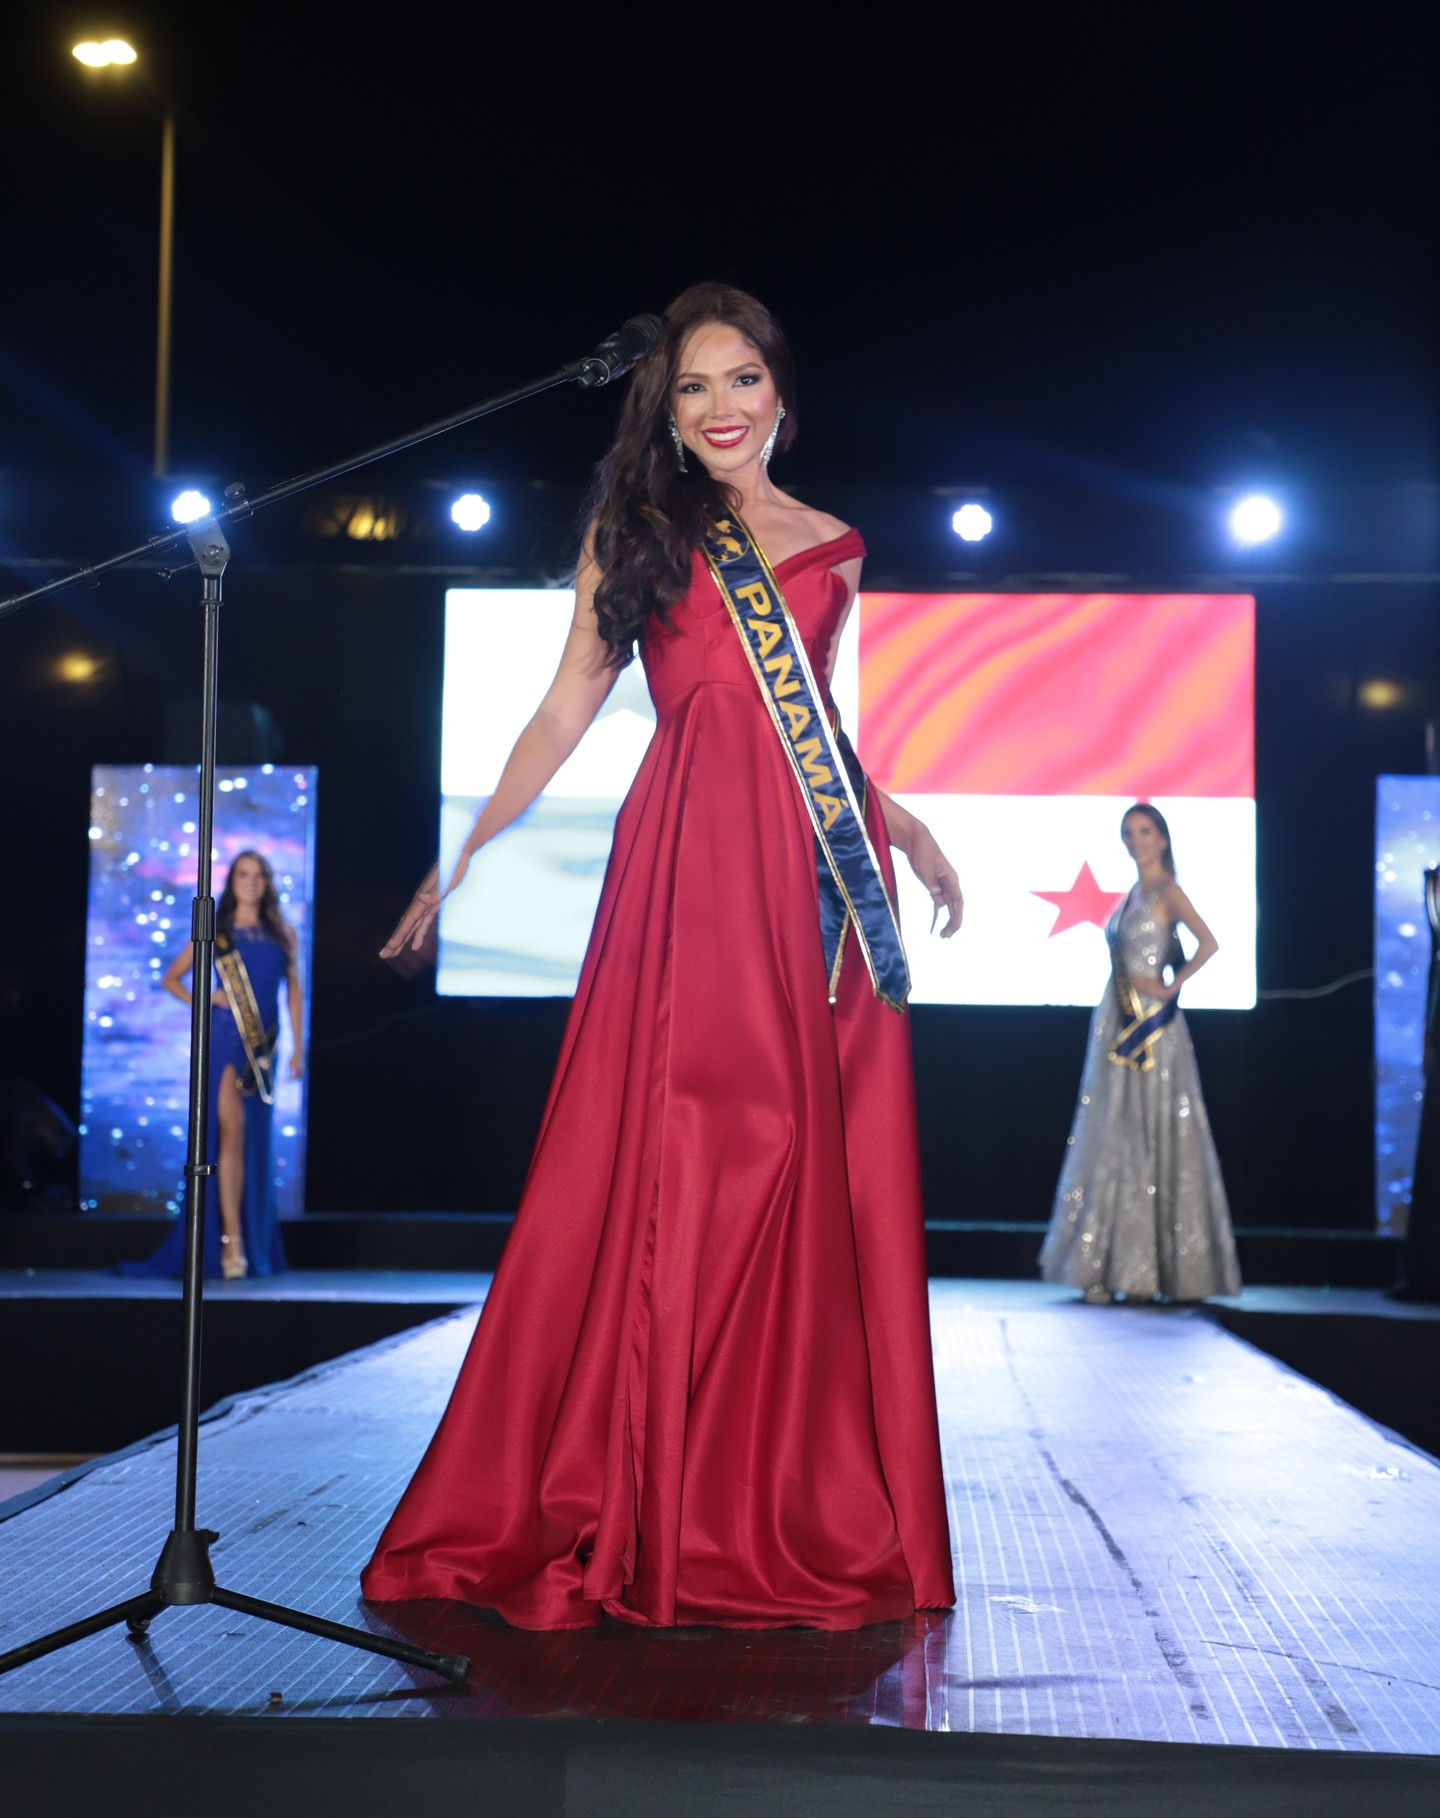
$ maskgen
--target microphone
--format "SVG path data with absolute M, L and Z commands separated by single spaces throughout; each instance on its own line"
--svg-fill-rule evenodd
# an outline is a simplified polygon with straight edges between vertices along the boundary
M 628 319 L 621 328 L 601 341 L 592 355 L 581 362 L 576 382 L 586 388 L 598 387 L 624 374 L 640 359 L 658 345 L 662 327 L 660 318 L 653 314 L 641 314 Z

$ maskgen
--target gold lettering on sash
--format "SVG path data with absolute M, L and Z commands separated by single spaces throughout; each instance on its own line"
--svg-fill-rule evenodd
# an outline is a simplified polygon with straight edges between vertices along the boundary
M 778 672 L 776 681 L 772 685 L 771 692 L 777 701 L 804 690 L 801 680 L 790 673 L 794 665 L 794 659 L 789 653 L 783 652 L 763 663 L 763 667 L 768 672 Z
M 862 807 L 856 803 L 831 724 L 810 670 L 808 657 L 777 582 L 741 519 L 728 517 L 716 521 L 705 543 L 705 555 L 802 791 L 819 841 L 822 932 L 827 943 L 834 936 L 834 958 L 826 954 L 833 1002 L 848 931 L 853 926 L 878 998 L 901 1012 L 910 987 L 896 916 L 866 826 Z M 721 565 L 741 564 L 739 572 L 764 576 L 731 589 Z M 835 896 L 834 909 L 826 911 L 831 885 Z M 834 847 L 829 837 L 839 823 Z M 813 727 L 816 735 L 801 739 Z
M 793 743 L 810 723 L 811 717 L 809 708 L 805 705 L 782 700 L 777 703 L 778 707 L 786 716 L 789 723 L 791 739 Z
M 783 627 L 774 621 L 768 622 L 761 620 L 751 619 L 746 622 L 760 640 L 759 656 L 762 661 L 767 658 L 776 645 L 783 638 Z
M 812 793 L 834 780 L 832 770 L 818 761 L 822 748 L 819 737 L 808 740 L 804 744 L 796 743 L 795 750 L 808 777 Z
M 812 787 L 812 795 L 824 818 L 825 831 L 829 832 L 842 812 L 843 804 L 840 800 L 820 793 Z

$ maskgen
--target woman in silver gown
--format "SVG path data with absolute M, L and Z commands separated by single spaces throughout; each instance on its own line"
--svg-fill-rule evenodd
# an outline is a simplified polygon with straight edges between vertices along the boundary
M 1168 1299 L 1186 1302 L 1239 1291 L 1240 1281 L 1225 1189 L 1200 1087 L 1193 1046 L 1177 1001 L 1181 985 L 1214 955 L 1219 945 L 1176 881 L 1168 826 L 1157 808 L 1139 802 L 1122 817 L 1121 837 L 1137 867 L 1137 881 L 1109 923 L 1112 976 L 1091 1022 L 1084 1073 L 1041 1260 L 1043 1279 L 1080 1286 L 1091 1301 Z M 1196 953 L 1186 961 L 1176 930 L 1182 923 L 1197 940 Z

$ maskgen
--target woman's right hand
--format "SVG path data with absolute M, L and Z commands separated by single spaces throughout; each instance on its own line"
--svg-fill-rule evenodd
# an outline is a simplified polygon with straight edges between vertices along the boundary
M 440 903 L 464 881 L 472 855 L 467 849 L 462 854 L 444 891 L 438 887 L 438 864 L 433 867 L 414 896 L 389 939 L 379 952 L 382 959 L 392 959 L 408 948 L 417 952 L 421 949 L 432 925 L 438 915 Z
M 963 919 L 964 907 L 963 897 L 955 871 L 924 824 L 911 817 L 912 824 L 908 832 L 907 844 L 902 848 L 913 870 L 931 897 L 933 908 L 931 928 L 932 933 L 942 911 L 946 914 L 945 924 L 940 930 L 940 939 L 949 939 L 959 931 Z

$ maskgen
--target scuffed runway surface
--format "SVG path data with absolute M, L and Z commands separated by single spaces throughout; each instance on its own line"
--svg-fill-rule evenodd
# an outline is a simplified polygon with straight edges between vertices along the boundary
M 0 1711 L 482 1719 L 542 1714 L 865 1726 L 1440 1755 L 1440 1465 L 1192 1312 L 1084 1307 L 1031 1284 L 937 1282 L 931 1285 L 936 1364 L 960 1602 L 954 1612 L 844 1634 L 629 1629 L 533 1636 L 452 1605 L 391 1610 L 408 1638 L 473 1656 L 473 1684 L 458 1691 L 388 1661 L 207 1607 L 162 1613 L 142 1644 L 112 1630 L 0 1679 Z M 441 1411 L 476 1314 L 470 1309 L 238 1402 L 201 1429 L 199 1519 L 222 1533 L 212 1559 L 225 1586 L 360 1626 L 385 1627 L 358 1599 L 356 1575 Z M 0 1650 L 144 1589 L 172 1517 L 174 1442 L 161 1440 L 99 1463 L 60 1490 L 0 1509 Z

